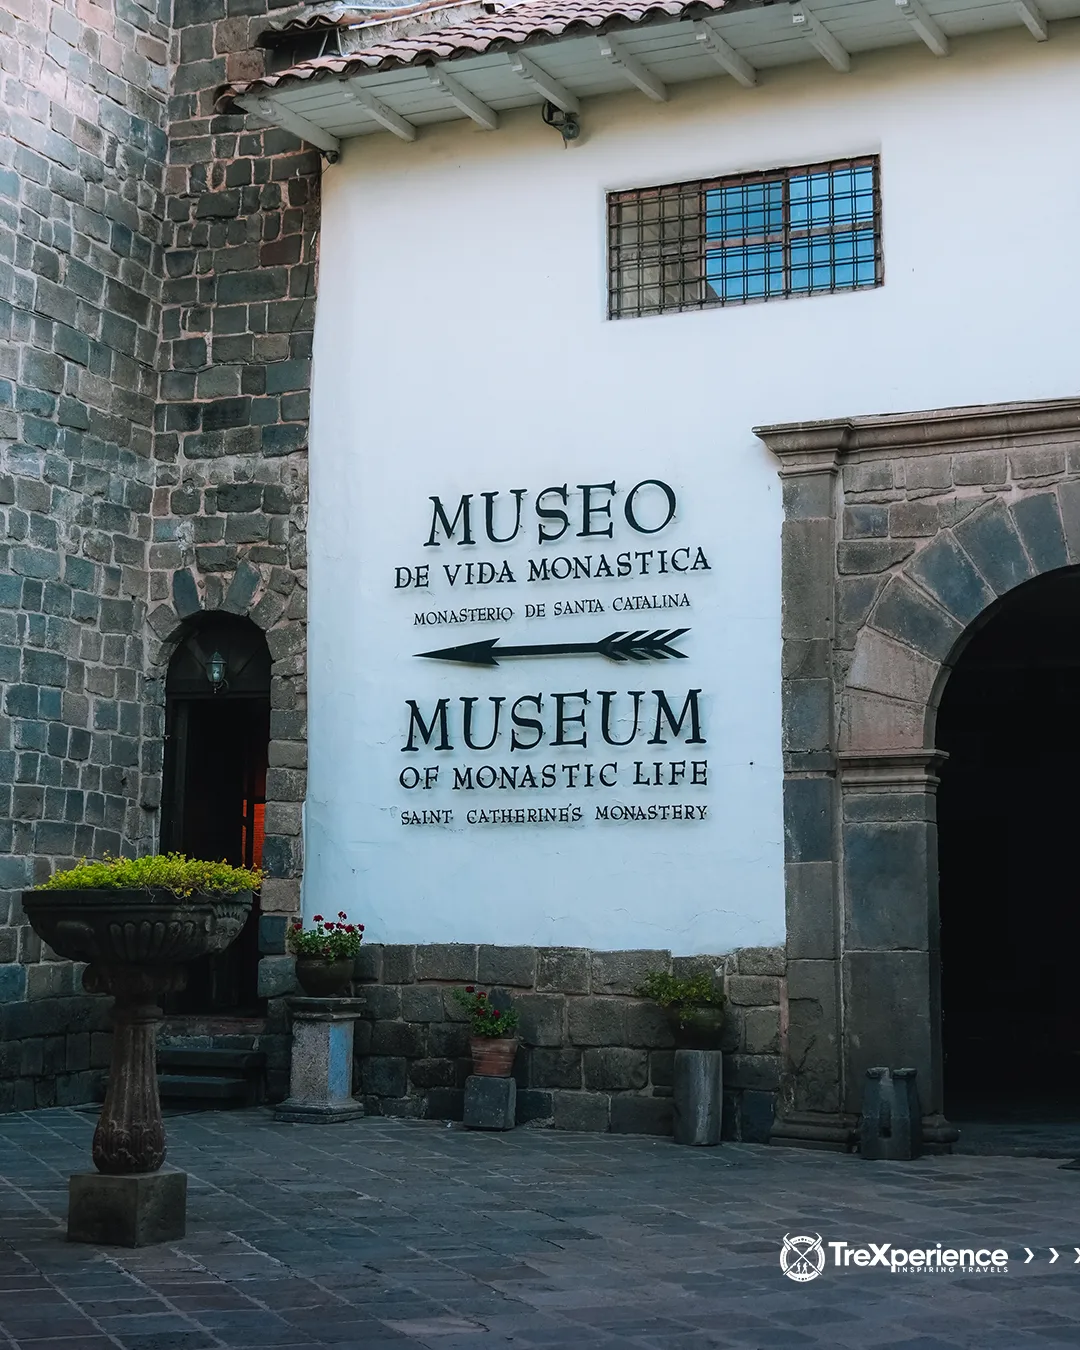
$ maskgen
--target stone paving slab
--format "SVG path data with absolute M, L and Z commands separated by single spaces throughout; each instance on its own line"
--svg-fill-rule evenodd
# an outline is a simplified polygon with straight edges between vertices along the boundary
M 655 1138 L 530 1131 L 479 1135 L 436 1123 L 370 1119 L 324 1126 L 276 1124 L 263 1110 L 190 1114 L 169 1119 L 170 1163 L 189 1171 L 189 1232 L 182 1243 L 133 1251 L 81 1247 L 64 1241 L 67 1175 L 87 1168 L 94 1117 L 73 1109 L 0 1117 L 0 1350 L 318 1350 L 824 1350 L 1055 1350 L 1080 1346 L 1080 1172 L 1063 1172 L 1052 1159 L 957 1157 L 898 1163 L 742 1145 L 692 1150 Z M 820 1234 L 828 1241 L 1007 1248 L 1011 1258 L 1007 1274 L 894 1274 L 884 1269 L 832 1268 L 803 1284 L 784 1277 L 779 1260 L 784 1234 Z M 1025 1244 L 1037 1254 L 1023 1265 Z M 1063 1253 L 1050 1265 L 1051 1244 Z

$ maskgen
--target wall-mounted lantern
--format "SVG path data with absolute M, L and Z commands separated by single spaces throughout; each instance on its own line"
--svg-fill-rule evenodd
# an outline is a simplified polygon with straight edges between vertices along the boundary
M 219 651 L 215 649 L 206 666 L 207 679 L 215 693 L 220 691 L 226 683 L 226 663 Z

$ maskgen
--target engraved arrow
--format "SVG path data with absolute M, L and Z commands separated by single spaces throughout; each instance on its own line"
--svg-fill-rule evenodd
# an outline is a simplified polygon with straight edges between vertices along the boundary
M 500 646 L 498 637 L 417 654 L 422 657 L 474 665 L 497 666 L 502 659 L 513 657 L 532 657 L 566 655 L 601 655 L 615 662 L 657 660 L 673 658 L 685 659 L 685 654 L 669 645 L 689 631 L 686 627 L 673 630 L 615 632 L 596 642 L 529 644 L 514 646 Z

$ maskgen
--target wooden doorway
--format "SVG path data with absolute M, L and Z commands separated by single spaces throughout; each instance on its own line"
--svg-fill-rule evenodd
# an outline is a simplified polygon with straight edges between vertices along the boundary
M 166 683 L 166 728 L 162 829 L 162 848 L 196 857 L 248 866 L 261 865 L 269 736 L 271 660 L 264 635 L 251 620 L 212 612 L 192 622 L 171 660 Z M 246 1015 L 262 1011 L 257 991 L 259 907 L 257 901 L 243 933 L 227 951 L 191 965 L 186 990 L 174 998 L 168 1010 L 173 1013 Z

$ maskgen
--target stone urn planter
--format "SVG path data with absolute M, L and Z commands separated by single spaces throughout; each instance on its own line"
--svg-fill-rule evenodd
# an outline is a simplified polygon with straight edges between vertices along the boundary
M 507 1077 L 511 1076 L 519 1041 L 514 1037 L 481 1037 L 473 1036 L 470 1040 L 470 1050 L 473 1062 L 473 1073 L 478 1076 Z
M 725 1021 L 724 1008 L 715 1006 L 689 1007 L 668 1009 L 677 1048 L 697 1050 L 719 1050 Z
M 317 957 L 297 956 L 295 964 L 296 978 L 304 994 L 311 998 L 337 998 L 345 994 L 353 980 L 355 957 L 349 956 L 329 960 Z
M 668 1009 L 676 1044 L 674 1059 L 673 1139 L 677 1145 L 716 1146 L 721 1141 L 723 1108 L 723 1057 L 721 1041 L 725 1020 L 723 1006 L 699 1006 Z
M 720 1143 L 723 1111 L 723 1056 L 721 1039 L 724 1025 L 724 997 L 719 970 L 680 975 L 663 969 L 648 972 L 638 991 L 639 996 L 653 1000 L 666 1013 L 675 1043 L 673 1078 L 673 1140 L 677 1145 L 716 1145 Z
M 33 930 L 60 956 L 87 964 L 82 981 L 88 992 L 113 995 L 114 1042 L 107 1091 L 91 1147 L 98 1174 L 132 1183 L 109 1188 L 92 1175 L 72 1178 L 68 1237 L 75 1240 L 137 1245 L 184 1235 L 185 1173 L 160 1171 L 167 1152 L 156 1074 L 156 1033 L 162 1016 L 161 997 L 184 987 L 186 962 L 223 950 L 241 933 L 252 904 L 252 893 L 196 892 L 183 899 L 170 890 L 151 887 L 136 889 L 48 889 L 23 892 L 22 905 Z

